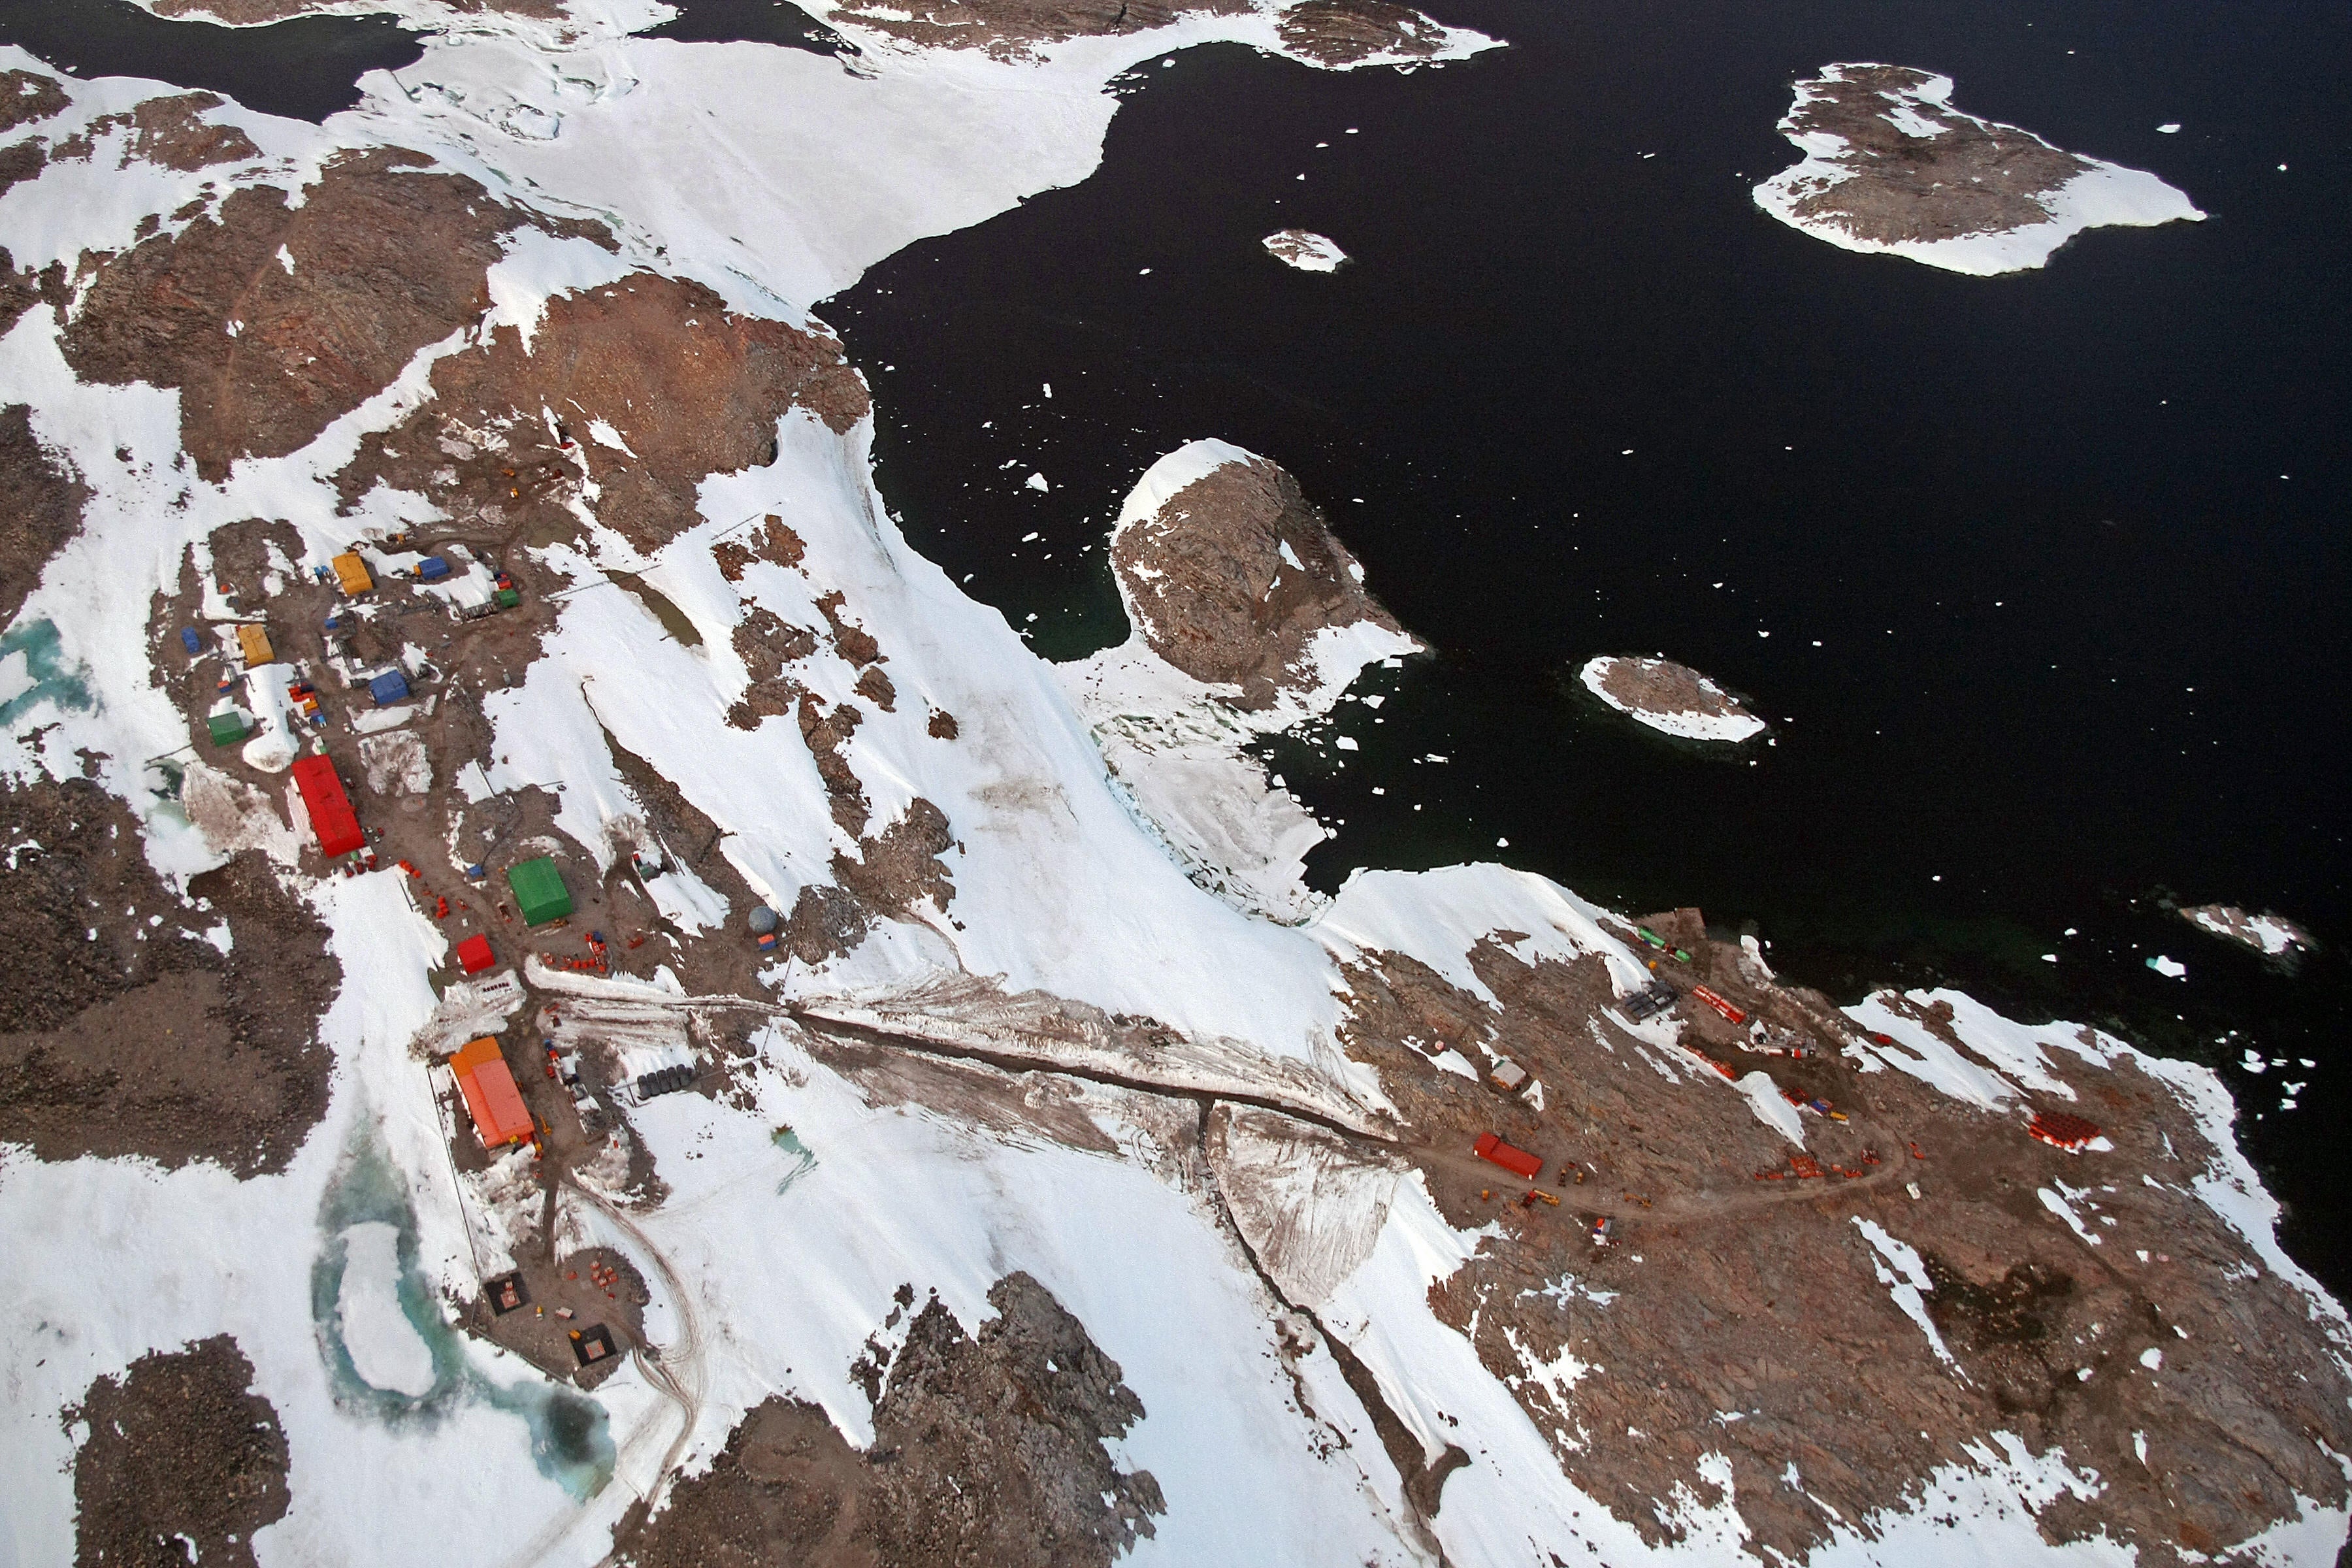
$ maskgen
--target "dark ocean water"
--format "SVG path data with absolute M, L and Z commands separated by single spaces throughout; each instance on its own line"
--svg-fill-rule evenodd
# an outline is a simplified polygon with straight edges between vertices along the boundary
M 206 22 L 162 20 L 127 0 L 0 0 L 0 44 L 16 44 L 58 68 L 80 77 L 120 76 L 152 78 L 188 88 L 212 90 L 264 112 L 317 122 L 358 102 L 357 79 L 370 69 L 403 68 L 423 58 L 420 37 L 388 16 L 302 16 L 256 27 L 230 28 Z
M 880 483 L 916 542 L 1059 658 L 1124 638 L 1099 541 L 1140 470 L 1182 440 L 1217 435 L 1276 458 L 1326 506 L 1379 594 L 1437 652 L 1370 681 L 1387 703 L 1342 710 L 1358 753 L 1276 743 L 1268 760 L 1338 832 L 1309 867 L 1327 889 L 1354 869 L 1500 858 L 1625 908 L 1699 904 L 1720 929 L 1757 931 L 1780 969 L 1850 1000 L 1874 984 L 1954 983 L 2016 1015 L 2098 1021 L 2153 1048 L 2225 1064 L 2294 1251 L 2340 1293 L 2352 1287 L 2342 1125 L 2352 1094 L 2338 1028 L 2352 997 L 2344 822 L 2347 433 L 2352 10 L 2340 5 L 1705 4 L 1612 9 L 1471 0 L 1438 9 L 1513 47 L 1438 71 L 1318 73 L 1230 47 L 1190 51 L 1128 80 L 1097 174 L 971 230 L 908 248 L 824 309 L 877 385 Z M 1748 189 L 1794 159 L 1773 128 L 1797 76 L 1857 58 L 1928 67 L 1958 78 L 1958 106 L 2167 178 L 2212 216 L 2205 224 L 2087 234 L 2039 272 L 1985 281 L 1840 251 L 1765 218 Z M 311 18 L 247 30 L 156 21 L 121 0 L 0 0 L 0 36 L 77 73 L 150 75 L 314 121 L 355 100 L 360 73 L 418 58 L 415 37 L 381 18 Z M 1777 721 L 1774 744 L 1706 755 L 1598 710 L 1571 683 L 1586 657 L 1661 650 L 1714 674 Z M 2187 928 L 2173 899 L 2279 909 L 2327 944 L 2292 974 Z M 825 31 L 764 0 L 695 0 L 662 34 L 833 49 Z M 1278 267 L 1257 240 L 1292 224 L 1330 234 L 1357 259 L 1328 278 Z M 2146 968 L 2157 952 L 2189 963 L 2185 983 Z M 2231 1067 L 2251 1045 L 2286 1068 Z
M 2099 1021 L 2155 1049 L 2234 1064 L 2250 1044 L 2288 1068 L 2229 1071 L 2296 1253 L 2341 1290 L 2352 1282 L 2344 1205 L 2347 904 L 2344 821 L 2348 366 L 2346 242 L 2352 205 L 2341 84 L 2352 77 L 2352 11 L 2340 6 L 1705 5 L 1631 8 L 1480 3 L 1437 7 L 1514 47 L 1437 71 L 1322 74 L 1232 47 L 1189 51 L 1129 82 L 1097 174 L 975 228 L 909 247 L 824 309 L 878 388 L 880 484 L 917 542 L 1055 657 L 1076 657 L 1127 635 L 1098 541 L 1140 470 L 1184 439 L 1220 436 L 1276 458 L 1325 506 L 1381 595 L 1437 655 L 1372 680 L 1386 705 L 1342 710 L 1360 752 L 1277 743 L 1270 762 L 1339 834 L 1309 864 L 1327 889 L 1354 869 L 1498 858 L 1634 910 L 1696 903 L 1719 928 L 1759 932 L 1779 967 L 1848 1000 L 1885 982 L 1956 984 L 2019 1016 Z M 1983 280 L 1838 250 L 1767 218 L 1748 190 L 1796 157 L 1774 129 L 1794 79 L 1832 60 L 1891 60 L 1953 74 L 1958 106 L 2166 178 L 2211 215 L 2206 223 L 2086 234 L 2039 272 Z M 1717 676 L 1776 720 L 1775 744 L 1702 755 L 1596 709 L 1571 679 L 1592 653 L 1662 650 Z M 2172 899 L 2279 909 L 2329 943 L 2294 976 L 2186 927 Z M 1257 241 L 1293 224 L 1330 235 L 1356 259 L 1331 277 L 1276 266 Z M 2189 965 L 2185 983 L 2146 967 L 2158 952 Z

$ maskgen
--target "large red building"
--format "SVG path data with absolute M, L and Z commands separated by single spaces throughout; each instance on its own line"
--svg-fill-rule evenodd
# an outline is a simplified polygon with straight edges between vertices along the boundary
M 322 755 L 306 756 L 295 762 L 291 770 L 322 851 L 331 858 L 363 847 L 365 841 L 353 809 L 331 759 Z

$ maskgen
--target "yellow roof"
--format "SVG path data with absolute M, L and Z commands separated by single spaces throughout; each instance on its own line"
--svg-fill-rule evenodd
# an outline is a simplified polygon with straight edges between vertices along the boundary
M 368 592 L 373 585 L 364 562 L 356 552 L 345 552 L 333 557 L 331 565 L 342 590 L 347 594 L 354 595 Z
M 249 668 L 271 663 L 275 655 L 265 628 L 257 624 L 241 624 L 237 628 L 237 636 L 245 661 Z

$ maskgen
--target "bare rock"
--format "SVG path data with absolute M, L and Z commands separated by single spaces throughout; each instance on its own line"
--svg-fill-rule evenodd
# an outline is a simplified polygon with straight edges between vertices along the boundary
M 290 1504 L 289 1445 L 271 1402 L 253 1390 L 254 1368 L 233 1339 L 222 1334 L 175 1352 L 150 1353 L 132 1363 L 121 1377 L 101 1377 L 92 1384 L 80 1405 L 62 1413 L 68 1424 L 86 1424 L 89 1434 L 74 1457 L 76 1568 L 199 1561 L 247 1568 L 255 1563 L 254 1532 L 285 1516 Z
M 1167 1503 L 1150 1472 L 1119 1470 L 1104 1447 L 1145 1416 L 1143 1405 L 1077 1321 L 1025 1272 L 1000 1279 L 988 1296 L 996 1314 L 971 1335 L 935 1298 L 915 1310 L 912 1289 L 901 1288 L 888 1327 L 912 1310 L 905 1342 L 893 1358 L 875 1341 L 857 1369 L 876 1402 L 873 1448 L 855 1450 L 814 1405 L 773 1397 L 750 1412 L 705 1474 L 678 1482 L 665 1510 L 648 1523 L 625 1521 L 614 1544 L 638 1568 L 699 1568 L 708 1563 L 807 1564 L 809 1568 L 937 1568 L 976 1563 L 1044 1563 L 1103 1568 L 1153 1529 Z
M 288 455 L 393 380 L 418 350 L 477 319 L 488 304 L 484 278 L 506 233 L 530 220 L 463 176 L 417 172 L 423 158 L 395 151 L 373 151 L 332 162 L 297 207 L 275 186 L 239 188 L 222 203 L 217 218 L 200 215 L 176 235 L 156 235 L 101 266 L 62 339 L 67 359 L 85 380 L 180 388 L 183 441 L 204 478 L 217 482 L 239 457 Z M 277 259 L 281 248 L 296 261 L 290 271 Z
M 1445 29 L 1420 12 L 1389 0 L 1303 0 L 1282 14 L 1278 33 L 1288 49 L 1325 66 L 1349 66 L 1375 57 L 1423 58 L 1435 55 L 1445 44 Z
M 1288 473 L 1270 460 L 1220 443 L 1195 443 L 1157 464 L 1131 500 L 1111 540 L 1111 563 L 1138 629 L 1154 654 L 1197 680 L 1241 688 L 1237 707 L 1259 710 L 1272 705 L 1280 691 L 1311 689 L 1318 677 L 1304 655 L 1318 631 L 1368 621 L 1398 632 L 1398 624 L 1361 585 L 1361 570 Z M 1192 456 L 1179 478 L 1202 468 L 1152 506 L 1153 478 Z
M 1793 212 L 1802 218 L 1834 224 L 1859 237 L 1875 241 L 1928 240 L 2004 231 L 2051 221 L 2042 198 L 2094 167 L 2089 161 L 2055 148 L 2029 132 L 1958 113 L 1927 91 L 1942 79 L 1927 71 L 1885 65 L 1842 65 L 1798 84 L 1796 101 L 1781 128 L 1792 139 L 1829 135 L 1846 144 L 1834 160 L 1853 175 L 1797 199 Z
M 0 406 L 0 489 L 9 497 L 9 505 L 0 512 L 0 628 L 11 624 L 51 557 L 78 529 L 89 491 L 65 458 L 42 446 L 31 432 L 27 405 Z
M 459 518 L 509 518 L 518 509 L 533 509 L 551 518 L 577 498 L 583 473 L 599 487 L 595 515 L 648 554 L 699 519 L 697 490 L 706 477 L 762 465 L 774 458 L 776 420 L 795 405 L 812 409 L 834 430 L 845 431 L 868 411 L 867 389 L 831 335 L 735 313 L 701 284 L 636 273 L 615 283 L 550 300 L 528 350 L 513 327 L 500 327 L 484 344 L 439 359 L 430 374 L 433 396 L 394 430 L 367 441 L 337 482 L 351 501 L 379 480 L 424 494 Z M 572 437 L 568 448 L 549 437 L 541 407 L 562 409 L 567 433 L 602 419 L 618 432 L 627 452 Z M 755 534 L 739 549 L 784 554 L 778 524 Z M 752 558 L 720 553 L 722 571 Z

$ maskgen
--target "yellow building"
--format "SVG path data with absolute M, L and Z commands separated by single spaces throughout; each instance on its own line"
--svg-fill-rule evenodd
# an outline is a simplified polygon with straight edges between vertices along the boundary
M 255 668 L 274 662 L 274 652 L 266 629 L 260 624 L 239 624 L 236 633 L 247 668 Z
M 346 552 L 333 557 L 331 565 L 343 593 L 354 596 L 372 590 L 373 582 L 364 562 L 357 552 Z

